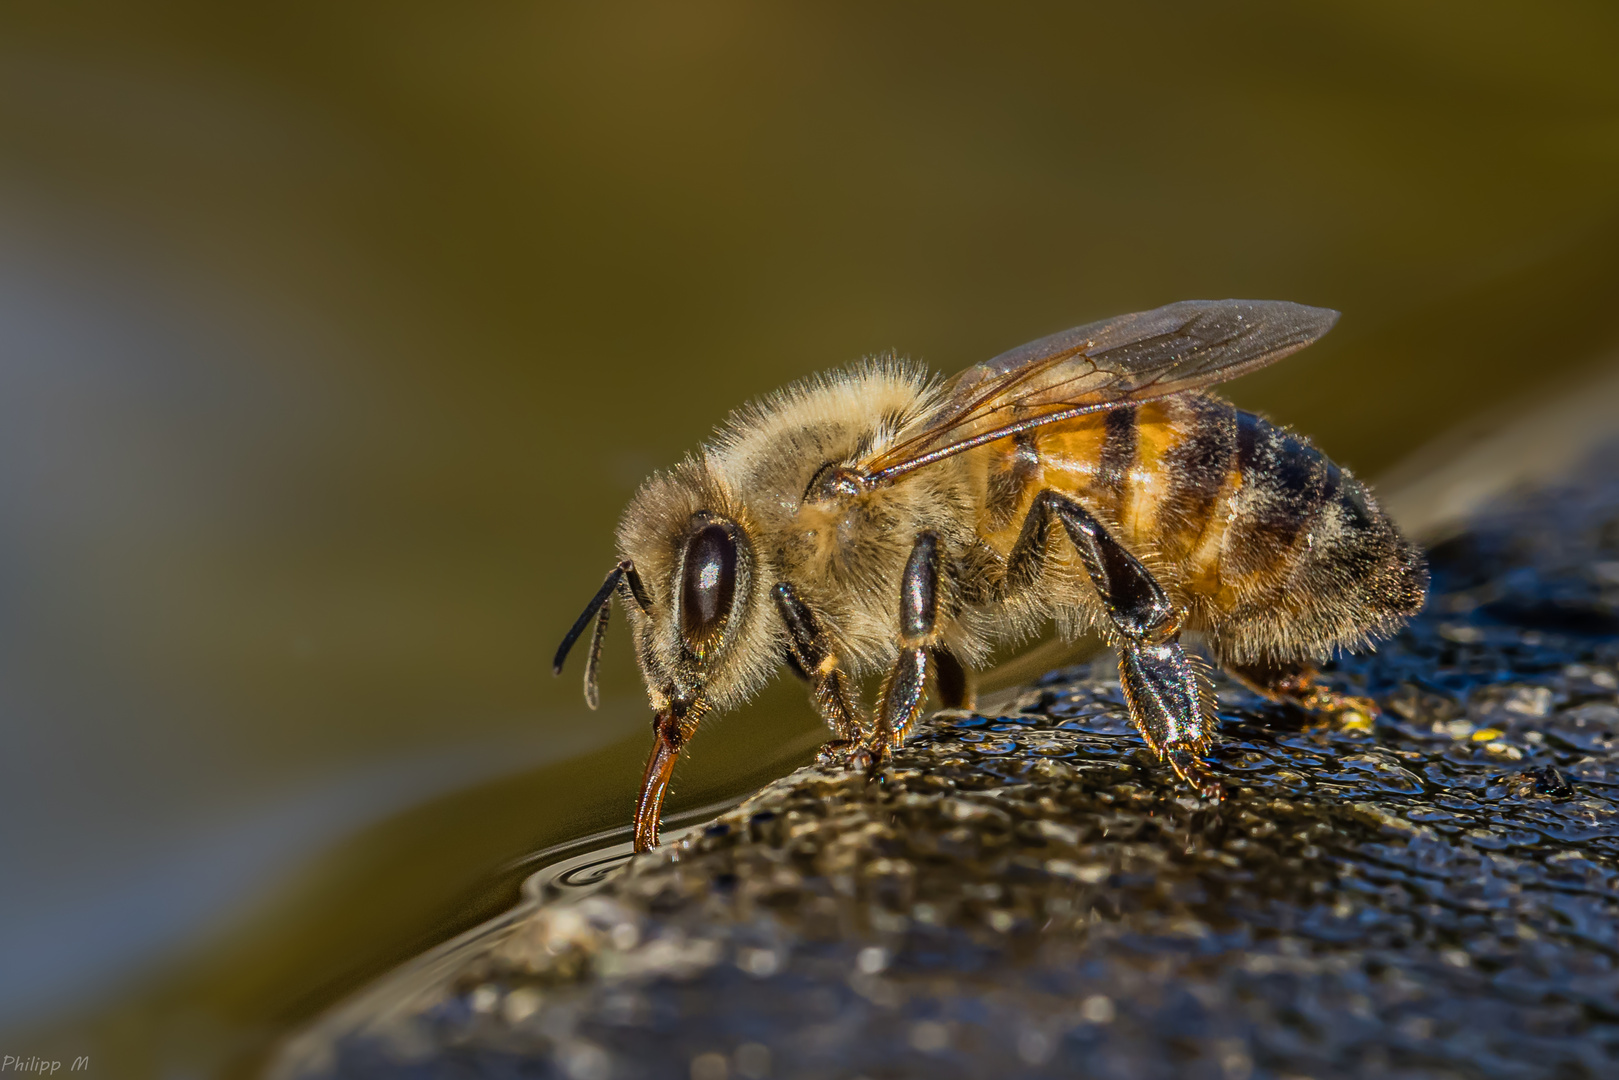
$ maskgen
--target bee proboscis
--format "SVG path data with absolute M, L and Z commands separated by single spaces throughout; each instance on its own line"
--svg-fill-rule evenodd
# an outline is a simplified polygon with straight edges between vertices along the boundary
M 876 772 L 923 711 L 930 674 L 942 705 L 970 706 L 973 670 L 998 645 L 1034 637 L 1053 621 L 1066 638 L 1097 628 L 1115 648 L 1128 712 L 1147 744 L 1202 796 L 1219 798 L 1220 785 L 1207 761 L 1216 727 L 1212 684 L 1180 635 L 1195 632 L 1226 671 L 1268 696 L 1318 710 L 1369 706 L 1318 685 L 1315 664 L 1391 633 L 1422 607 L 1427 575 L 1421 552 L 1401 535 L 1364 486 L 1301 437 L 1207 393 L 1202 389 L 1269 364 L 1315 341 L 1336 323 L 1337 312 L 1279 301 L 1186 301 L 1057 333 L 939 381 L 917 364 L 882 358 L 807 379 L 736 411 L 709 444 L 643 484 L 625 511 L 616 534 L 621 558 L 557 651 L 555 670 L 593 619 L 584 685 L 594 708 L 597 663 L 614 596 L 625 604 L 654 716 L 655 739 L 635 813 L 636 850 L 656 846 L 662 802 L 677 758 L 706 713 L 738 706 L 787 664 L 808 682 L 833 735 L 820 759 Z M 855 701 L 854 680 L 885 673 L 870 716 Z

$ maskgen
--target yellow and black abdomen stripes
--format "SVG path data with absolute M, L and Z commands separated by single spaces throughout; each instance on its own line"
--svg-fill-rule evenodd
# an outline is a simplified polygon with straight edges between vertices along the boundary
M 1209 395 L 1187 394 L 1028 431 L 983 449 L 986 501 L 982 520 L 988 542 L 1008 552 L 1036 495 L 1050 487 L 1080 499 L 1187 604 L 1221 658 L 1240 663 L 1320 657 L 1387 632 L 1420 607 L 1426 580 L 1420 553 L 1401 537 L 1361 484 L 1303 438 Z

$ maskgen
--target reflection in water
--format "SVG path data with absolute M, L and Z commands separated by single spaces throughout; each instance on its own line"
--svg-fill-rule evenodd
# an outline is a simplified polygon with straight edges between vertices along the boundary
M 169 950 L 194 945 L 199 934 L 228 930 L 231 913 L 248 910 L 277 889 L 282 878 L 322 851 L 334 837 L 354 833 L 410 808 L 471 784 L 490 783 L 589 746 L 583 734 L 560 746 L 533 734 L 483 745 L 465 745 L 348 771 L 296 789 L 280 802 L 246 814 L 176 824 L 139 859 L 104 852 L 92 875 L 75 881 L 31 881 L 8 895 L 5 920 L 0 925 L 0 951 L 9 959 L 0 978 L 0 1016 L 28 1021 L 95 990 L 108 972 L 158 960 Z
M 633 856 L 633 851 L 606 857 L 591 856 L 590 860 L 579 866 L 571 867 L 556 878 L 556 884 L 561 887 L 572 889 L 588 888 L 605 882 Z
M 891 347 L 948 372 L 1060 327 L 1187 297 L 1268 296 L 1334 307 L 1346 316 L 1321 346 L 1231 387 L 1233 398 L 1305 430 L 1334 458 L 1373 476 L 1457 419 L 1554 385 L 1612 343 L 1608 312 L 1619 285 L 1619 12 L 1551 5 L 1491 15 L 1469 7 L 1298 9 L 1254 3 L 1170 14 L 1139 6 L 898 9 L 712 4 L 624 12 L 521 4 L 454 13 L 411 3 L 327 11 L 317 24 L 250 8 L 0 14 L 0 822 L 1 1021 L 57 1057 L 94 1052 L 131 1075 L 247 1068 L 277 1032 L 383 967 L 510 901 L 517 883 L 495 869 L 535 848 L 623 821 L 646 751 L 644 700 L 624 638 L 607 645 L 600 714 L 585 713 L 575 679 L 551 680 L 544 662 L 611 557 L 611 524 L 639 478 L 694 446 L 734 405 L 809 372 Z M 755 708 L 699 735 L 671 808 L 720 799 L 801 761 L 817 735 L 799 688 L 780 684 Z

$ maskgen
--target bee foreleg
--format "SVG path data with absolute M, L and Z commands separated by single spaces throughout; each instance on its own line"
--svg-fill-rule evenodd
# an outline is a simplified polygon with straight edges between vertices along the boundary
M 826 765 L 845 758 L 862 746 L 866 736 L 865 725 L 856 706 L 851 699 L 849 678 L 839 665 L 831 643 L 811 611 L 788 582 L 776 584 L 773 593 L 778 610 L 788 631 L 789 652 L 793 666 L 811 682 L 817 705 L 823 717 L 837 737 L 822 748 L 819 758 Z
M 881 762 L 892 747 L 902 742 L 909 728 L 919 715 L 926 698 L 926 680 L 931 648 L 935 643 L 937 623 L 939 562 L 938 536 L 927 530 L 916 537 L 901 580 L 898 628 L 899 654 L 883 685 L 878 704 L 876 725 L 869 746 L 873 766 Z
M 1178 776 L 1206 797 L 1219 797 L 1220 785 L 1200 758 L 1207 753 L 1213 733 L 1213 694 L 1179 643 L 1180 614 L 1152 572 L 1109 534 L 1105 527 L 1076 500 L 1048 488 L 1037 499 L 1036 509 L 1057 516 L 1077 550 L 1113 627 L 1123 692 L 1133 722 L 1154 752 L 1168 761 Z

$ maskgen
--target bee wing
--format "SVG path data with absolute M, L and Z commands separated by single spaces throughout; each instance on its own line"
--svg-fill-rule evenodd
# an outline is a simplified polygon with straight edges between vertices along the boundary
M 1031 342 L 964 371 L 951 382 L 942 401 L 895 444 L 861 465 L 870 478 L 881 481 L 1018 431 L 1127 403 L 1159 398 L 1229 379 L 1279 360 L 1324 335 L 1337 321 L 1338 312 L 1286 302 L 1228 300 L 1220 301 L 1185 301 L 1074 328 Z

